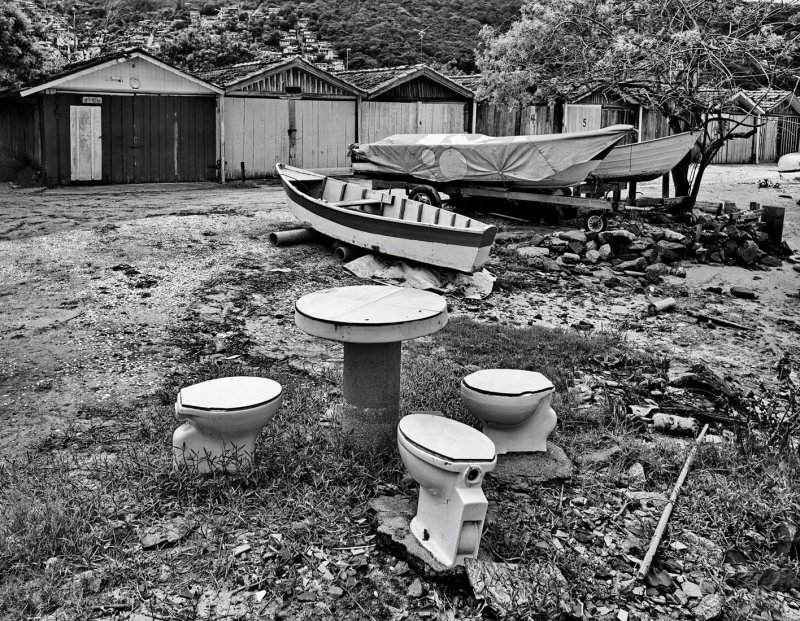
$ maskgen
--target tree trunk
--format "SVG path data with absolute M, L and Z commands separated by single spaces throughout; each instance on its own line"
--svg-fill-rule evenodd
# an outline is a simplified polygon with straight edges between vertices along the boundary
M 691 162 L 692 152 L 691 149 L 671 172 L 675 190 L 675 196 L 688 196 L 691 188 L 688 178 L 689 169 Z

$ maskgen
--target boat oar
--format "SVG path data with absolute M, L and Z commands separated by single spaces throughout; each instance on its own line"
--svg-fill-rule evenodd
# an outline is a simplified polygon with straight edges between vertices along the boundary
M 694 446 L 688 456 L 670 497 L 662 513 L 659 523 L 651 540 L 649 548 L 643 560 L 637 573 L 637 578 L 643 580 L 647 574 L 663 535 L 670 517 L 679 492 L 685 480 L 692 462 L 695 456 L 699 446 L 703 440 L 709 426 L 707 423 L 701 431 Z

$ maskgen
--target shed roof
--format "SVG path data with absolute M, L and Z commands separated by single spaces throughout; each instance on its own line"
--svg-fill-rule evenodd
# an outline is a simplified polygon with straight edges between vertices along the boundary
M 756 90 L 742 90 L 739 94 L 738 103 L 760 114 L 768 113 L 781 106 L 785 105 L 793 109 L 796 113 L 800 113 L 800 102 L 793 92 L 789 91 L 773 89 L 758 89 Z
M 469 89 L 440 73 L 423 64 L 373 69 L 338 71 L 335 75 L 366 92 L 369 97 L 375 97 L 402 84 L 420 77 L 427 77 L 462 97 L 473 99 L 475 94 Z
M 202 77 L 212 83 L 224 88 L 226 92 L 239 90 L 249 83 L 292 68 L 300 68 L 318 78 L 354 95 L 364 95 L 364 90 L 338 77 L 334 74 L 319 68 L 299 56 L 282 59 L 267 59 L 237 64 L 203 72 Z
M 211 92 L 219 93 L 223 90 L 192 74 L 182 70 L 157 58 L 141 48 L 131 48 L 113 52 L 90 59 L 65 65 L 57 71 L 32 82 L 10 90 L 17 91 L 22 96 L 32 95 L 43 90 L 53 88 L 77 78 L 130 59 L 143 58 L 164 70 L 191 82 Z

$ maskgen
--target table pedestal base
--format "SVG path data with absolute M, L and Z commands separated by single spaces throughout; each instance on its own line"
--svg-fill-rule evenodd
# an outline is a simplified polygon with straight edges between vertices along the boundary
M 401 342 L 371 344 L 344 343 L 344 355 L 342 428 L 346 441 L 356 447 L 369 448 L 387 448 L 394 440 L 399 419 L 401 351 Z

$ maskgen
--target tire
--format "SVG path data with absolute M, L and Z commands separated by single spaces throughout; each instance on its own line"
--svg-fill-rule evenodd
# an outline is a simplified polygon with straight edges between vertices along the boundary
M 597 233 L 604 231 L 608 225 L 606 214 L 595 212 L 587 215 L 584 219 L 584 227 L 586 231 Z
M 442 202 L 438 192 L 432 187 L 427 185 L 413 186 L 408 192 L 408 198 L 425 204 L 429 204 L 435 207 L 441 207 Z

